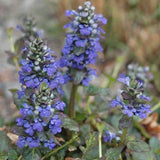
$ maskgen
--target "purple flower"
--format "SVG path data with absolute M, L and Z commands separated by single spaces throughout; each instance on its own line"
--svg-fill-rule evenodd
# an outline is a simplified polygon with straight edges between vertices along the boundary
M 46 125 L 42 120 L 38 119 L 34 119 L 33 129 L 39 131 L 37 132 L 41 132 L 42 131 L 44 126 L 46 126 Z
M 100 20 L 103 24 L 107 24 L 107 19 L 106 18 L 101 16 L 100 18 L 99 16 L 99 22 Z
M 124 74 L 120 74 L 117 80 L 120 82 L 124 83 L 125 85 L 129 86 L 130 80 L 131 79 Z
M 91 33 L 91 31 L 87 28 L 84 28 L 80 29 L 81 36 L 82 35 L 89 36 Z
M 17 124 L 17 126 L 23 126 L 25 121 L 26 120 L 22 120 L 24 119 L 18 117 L 16 120 Z
M 51 114 L 50 107 L 48 106 L 45 108 L 40 107 L 39 109 L 38 109 L 40 113 L 40 115 L 42 118 L 47 117 L 49 117 Z
M 22 109 L 21 107 L 20 112 L 25 118 L 26 116 L 27 115 L 31 115 L 33 112 L 33 107 L 30 106 L 26 103 L 24 103 Z
M 17 142 L 17 146 L 22 149 L 25 145 L 26 143 L 26 141 L 24 137 L 20 136 Z
M 51 118 L 49 127 L 53 134 L 56 134 L 61 132 L 63 130 L 61 128 L 62 122 L 58 115 L 53 115 L 55 116 Z
M 128 106 L 124 105 L 123 108 L 123 113 L 129 116 L 130 117 L 134 117 L 132 116 L 136 113 L 136 109 L 132 106 Z
M 67 105 L 63 102 L 61 101 L 59 101 L 53 105 L 53 109 L 54 107 L 55 109 L 63 111 L 65 106 Z
M 49 149 L 52 149 L 50 150 L 55 149 L 53 148 L 57 145 L 53 142 L 53 139 L 49 139 L 51 140 L 44 142 L 44 147 L 49 147 Z
M 18 99 L 20 99 L 25 95 L 24 92 L 25 91 L 17 91 Z
M 25 123 L 24 125 L 25 129 L 26 127 L 25 132 L 31 136 L 33 136 L 34 132 L 32 125 L 28 124 L 30 123 Z
M 85 47 L 87 43 L 87 40 L 80 39 L 82 40 L 77 40 L 75 43 L 76 46 L 79 47 Z
M 29 147 L 31 148 L 35 148 L 39 146 L 40 142 L 38 138 L 34 139 L 31 137 L 27 137 L 26 141 L 27 141 Z
M 109 142 L 110 144 L 112 140 L 116 138 L 116 134 L 108 131 L 106 131 L 106 135 L 104 137 L 104 142 Z
M 120 99 L 117 95 L 117 98 L 112 100 L 111 103 L 111 105 L 109 105 L 113 108 L 118 106 L 121 105 L 122 105 L 123 101 L 122 103 Z
M 140 99 L 148 101 L 151 101 L 151 98 L 147 96 L 144 94 L 140 96 Z
M 67 9 L 65 15 L 67 16 L 71 16 L 72 15 L 72 11 L 68 10 Z

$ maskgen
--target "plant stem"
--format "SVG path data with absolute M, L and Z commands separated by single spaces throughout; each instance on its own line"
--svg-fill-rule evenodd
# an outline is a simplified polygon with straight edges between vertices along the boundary
M 74 107 L 76 94 L 77 88 L 78 86 L 74 84 L 73 83 L 71 92 L 70 97 L 69 110 L 69 117 L 72 119 L 74 119 L 75 115 L 75 112 Z
M 87 102 L 86 106 L 88 114 L 90 115 L 92 112 L 90 108 L 90 104 L 89 99 L 90 96 L 87 97 Z
M 127 133 L 127 129 L 126 127 L 123 131 L 121 138 L 121 144 L 123 144 L 125 140 Z
M 154 106 L 153 107 L 151 110 L 153 111 L 151 112 L 153 112 L 159 108 L 160 108 L 160 102 Z
M 151 137 L 147 132 L 143 126 L 134 118 L 133 119 L 133 125 L 139 130 L 140 130 L 141 133 L 144 137 L 145 135 L 145 138 L 149 139 Z
M 51 152 L 42 157 L 41 160 L 47 159 L 48 158 L 52 155 L 56 153 L 60 150 L 67 146 L 68 145 L 72 143 L 76 140 L 78 139 L 78 135 L 75 136 L 67 142 L 59 147 L 55 149 Z
M 20 155 L 17 160 L 21 160 L 22 159 L 22 155 Z
M 99 132 L 98 140 L 99 142 L 99 158 L 102 158 L 102 143 L 101 138 L 102 140 L 102 132 Z
M 122 158 L 122 154 L 120 154 L 120 156 L 119 160 L 124 160 Z

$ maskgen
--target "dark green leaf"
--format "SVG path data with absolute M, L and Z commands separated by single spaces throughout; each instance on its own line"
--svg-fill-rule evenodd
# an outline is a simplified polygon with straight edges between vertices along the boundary
M 87 117 L 86 113 L 84 112 L 76 112 L 76 116 L 75 119 L 77 122 L 81 122 L 85 120 Z
M 3 132 L 0 132 L 0 153 L 3 152 L 7 152 L 8 154 L 9 146 L 9 142 L 8 137 L 7 137 L 5 132 L 1 131 Z
M 137 141 L 132 141 L 128 142 L 127 146 L 128 148 L 129 149 L 136 152 L 145 152 L 150 151 L 150 148 L 148 144 L 141 140 L 135 140 Z
M 123 115 L 121 119 L 119 121 L 119 129 L 122 130 L 125 128 L 128 128 L 130 125 L 132 120 L 131 117 L 126 116 L 128 115 Z
M 154 152 L 157 159 L 158 160 L 160 159 L 160 140 L 154 137 L 152 137 L 149 141 L 150 146 L 153 152 Z
M 154 154 L 153 155 L 152 151 L 149 151 L 145 152 L 133 152 L 133 159 L 136 160 L 156 160 Z
M 56 159 L 52 156 L 51 155 L 50 160 L 54 160 Z
M 14 104 L 15 104 L 18 110 L 22 107 L 22 104 L 27 102 L 28 101 L 24 98 L 18 99 L 18 97 L 17 93 L 18 89 L 10 89 L 9 91 L 11 92 L 14 100 Z
M 83 157 L 85 160 L 97 160 L 98 158 L 98 153 L 99 155 L 98 150 L 98 144 L 97 146 L 90 148 L 90 150 L 85 153 Z
M 67 129 L 71 131 L 79 132 L 77 131 L 79 131 L 79 127 L 76 121 L 73 120 L 68 117 L 62 119 L 63 123 L 63 125 L 62 126 Z
M 93 95 L 91 96 L 99 94 L 99 88 L 93 85 L 90 85 L 90 86 L 86 88 L 86 92 L 88 92 L 85 94 L 89 95 Z
M 3 127 L 4 126 L 4 122 L 2 117 L 0 117 L 0 127 Z
M 41 91 L 42 89 L 42 91 L 46 89 L 47 89 L 47 83 L 43 82 L 42 84 L 41 82 L 40 89 Z
M 0 152 L 0 160 L 8 160 L 8 156 L 3 155 L 2 156 Z
M 40 155 L 39 157 L 38 153 L 35 152 L 35 149 L 31 149 L 33 150 L 28 150 L 24 153 L 23 158 L 23 160 L 40 160 Z
M 96 95 L 100 95 L 101 97 L 105 96 L 109 94 L 109 89 L 107 88 L 100 88 L 93 85 L 90 85 L 90 86 L 86 88 L 86 94 L 92 96 Z
M 118 160 L 119 158 L 119 156 L 122 150 L 122 147 L 118 147 L 116 148 L 112 148 L 108 149 L 105 155 L 106 156 L 106 160 Z
M 149 141 L 150 146 L 151 148 L 154 152 L 160 149 L 160 143 L 159 139 L 158 139 L 154 137 L 152 137 Z
M 80 131 L 81 131 L 83 136 L 85 137 L 90 134 L 91 130 L 91 126 L 89 124 L 85 124 L 80 126 Z
M 20 39 L 19 39 L 15 42 L 14 47 L 15 45 L 15 52 L 18 54 L 22 53 L 21 52 L 22 47 L 23 48 L 24 43 L 24 39 L 22 38 Z
M 17 152 L 14 150 L 9 150 L 8 155 L 8 160 L 16 160 L 18 157 Z

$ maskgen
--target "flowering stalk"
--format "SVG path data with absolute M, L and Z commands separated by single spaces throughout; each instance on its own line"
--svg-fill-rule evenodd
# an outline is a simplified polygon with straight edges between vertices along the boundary
M 17 25 L 17 30 L 21 31 L 23 34 L 23 36 L 18 39 L 18 41 L 21 40 L 24 42 L 25 41 L 30 41 L 30 42 L 34 40 L 35 38 L 40 37 L 42 38 L 43 36 L 43 30 L 37 30 L 36 26 L 36 22 L 34 18 L 32 17 L 25 17 L 23 20 L 23 25 Z
M 94 13 L 95 7 L 91 5 L 92 4 L 88 1 L 84 3 L 84 6 L 80 6 L 78 7 L 78 11 L 72 10 L 73 11 L 68 10 L 66 11 L 66 15 L 71 21 L 70 23 L 64 26 L 64 28 L 70 28 L 71 32 L 67 33 L 65 42 L 64 46 L 62 50 L 62 56 L 60 60 L 61 64 L 61 67 L 65 67 L 67 68 L 66 77 L 65 75 L 66 82 L 70 81 L 73 83 L 72 88 L 70 99 L 70 105 L 69 114 L 73 119 L 74 115 L 74 104 L 76 92 L 75 86 L 82 85 L 80 84 L 88 86 L 90 81 L 91 81 L 92 77 L 96 75 L 96 70 L 90 68 L 89 65 L 91 64 L 95 64 L 98 52 L 103 50 L 100 44 L 101 32 L 105 33 L 104 32 L 101 28 L 101 26 L 107 23 L 107 21 L 102 15 L 98 15 Z
M 18 91 L 18 95 L 19 99 L 25 100 L 21 107 L 20 112 L 23 116 L 21 118 L 17 118 L 17 125 L 23 128 L 23 134 L 19 136 L 19 139 L 17 143 L 18 147 L 22 148 L 26 146 L 31 148 L 42 147 L 47 147 L 52 150 L 56 146 L 56 142 L 54 138 L 54 135 L 61 132 L 62 130 L 61 128 L 62 122 L 59 115 L 61 111 L 63 111 L 65 104 L 64 102 L 60 101 L 60 96 L 62 93 L 61 86 L 64 82 L 63 76 L 61 74 L 58 70 L 59 64 L 53 55 L 53 51 L 50 50 L 43 42 L 39 37 L 33 42 L 25 45 L 23 49 L 23 56 L 26 58 L 21 61 L 22 65 L 22 69 L 19 72 L 19 78 L 22 85 L 22 90 Z M 40 135 L 43 134 L 43 136 Z
M 21 63 L 21 59 L 24 59 L 23 55 L 21 53 L 21 49 L 23 48 L 24 44 L 26 41 L 31 42 L 36 38 L 39 37 L 43 38 L 43 30 L 37 30 L 36 26 L 36 22 L 35 22 L 34 18 L 30 17 L 25 17 L 23 20 L 23 24 L 21 25 L 17 25 L 16 29 L 23 33 L 23 35 L 16 40 L 14 44 L 13 40 L 12 35 L 12 30 L 10 27 L 7 31 L 11 46 L 11 51 L 6 51 L 6 52 L 9 56 L 9 57 L 8 61 L 10 62 L 12 60 L 16 67 L 18 72 L 20 69 Z
M 102 132 L 99 132 L 98 140 L 99 142 L 99 158 L 102 158 Z
M 73 119 L 75 116 L 74 106 L 75 102 L 76 92 L 78 86 L 74 84 L 73 83 L 70 97 L 69 110 L 69 117 Z
M 120 106 L 123 113 L 123 114 L 128 116 L 130 118 L 126 120 L 128 121 L 128 125 L 131 118 L 131 117 L 136 116 L 137 116 L 142 119 L 146 118 L 148 113 L 151 113 L 150 105 L 146 103 L 151 100 L 151 99 L 144 94 L 144 81 L 141 80 L 136 77 L 137 76 L 131 77 L 127 76 L 123 74 L 121 74 L 118 79 L 118 81 L 124 84 L 124 88 L 121 92 L 122 99 L 119 97 L 116 98 L 111 101 L 111 107 L 113 107 Z M 121 144 L 123 144 L 125 140 L 127 133 L 127 126 L 125 126 L 121 137 Z
M 144 92 L 144 88 L 143 84 L 144 84 L 141 80 L 133 79 L 123 74 L 121 74 L 118 79 L 118 81 L 124 84 L 124 88 L 121 92 L 122 99 L 119 97 L 116 98 L 111 101 L 111 107 L 113 107 L 120 106 L 123 113 L 124 114 L 129 116 L 130 117 L 137 116 L 142 119 L 146 118 L 148 113 L 151 113 L 150 105 L 146 103 L 151 100 L 150 97 L 146 96 L 143 92 Z
M 102 123 L 98 123 L 96 124 L 97 126 L 98 132 L 98 136 L 99 150 L 99 158 L 102 158 L 102 133 L 104 128 L 104 124 Z

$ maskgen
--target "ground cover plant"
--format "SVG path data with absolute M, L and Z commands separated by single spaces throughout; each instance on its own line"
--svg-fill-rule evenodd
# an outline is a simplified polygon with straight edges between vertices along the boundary
M 135 62 L 129 63 L 124 67 L 124 56 L 118 56 L 114 65 L 112 72 L 99 74 L 101 67 L 98 68 L 95 64 L 102 62 L 98 59 L 99 53 L 103 53 L 103 42 L 105 38 L 109 39 L 111 37 L 105 37 L 106 32 L 102 29 L 107 24 L 108 20 L 101 14 L 95 12 L 96 8 L 92 5 L 90 1 L 86 1 L 76 10 L 66 10 L 65 14 L 68 19 L 68 23 L 63 26 L 66 30 L 66 34 L 60 57 L 47 45 L 47 37 L 43 36 L 43 30 L 37 29 L 35 21 L 33 17 L 25 17 L 22 25 L 17 25 L 17 30 L 22 32 L 22 36 L 13 43 L 12 30 L 8 28 L 8 34 L 11 46 L 10 51 L 5 51 L 8 55 L 8 61 L 18 70 L 20 89 L 9 89 L 13 96 L 14 103 L 19 113 L 20 114 L 8 124 L 0 120 L 0 136 L 2 140 L 0 147 L 0 160 L 64 160 L 130 160 L 160 160 L 160 142 L 155 133 L 150 133 L 148 123 L 154 119 L 154 124 L 150 126 L 151 128 L 158 125 L 154 118 L 157 116 L 152 113 L 159 108 L 158 96 L 153 96 L 152 91 L 154 83 L 153 82 L 154 77 L 151 72 L 149 66 L 142 66 Z

